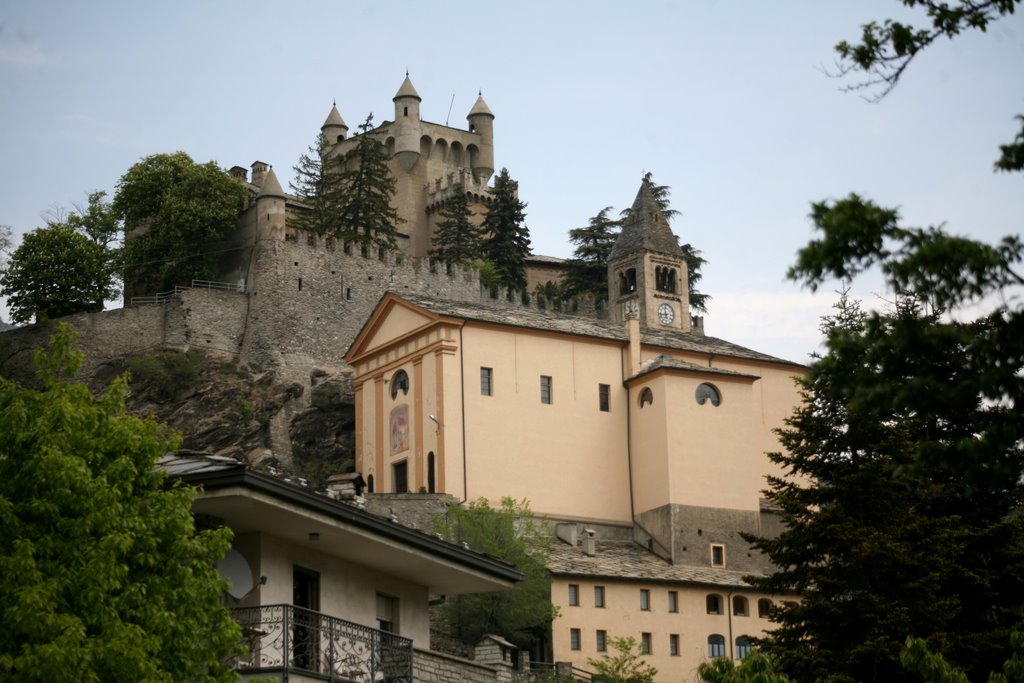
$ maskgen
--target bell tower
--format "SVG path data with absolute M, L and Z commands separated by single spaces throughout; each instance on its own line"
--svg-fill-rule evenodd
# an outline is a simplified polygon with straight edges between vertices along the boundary
M 641 327 L 689 332 L 691 325 L 689 311 L 688 274 L 684 255 L 650 189 L 649 182 L 645 179 L 642 183 L 625 224 L 608 258 L 608 298 L 611 320 L 623 323 L 631 312 L 638 315 Z

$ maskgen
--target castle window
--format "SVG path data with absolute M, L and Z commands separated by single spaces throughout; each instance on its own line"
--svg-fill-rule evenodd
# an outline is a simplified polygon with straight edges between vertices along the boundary
M 679 611 L 678 606 L 678 592 L 673 590 L 668 592 L 668 612 L 675 613 Z
M 719 615 L 723 613 L 722 604 L 722 597 L 717 594 L 708 594 L 706 597 L 706 610 L 707 614 L 715 615 Z
M 299 278 L 298 281 L 298 291 L 302 291 L 302 278 Z
M 741 661 L 751 654 L 753 648 L 749 638 L 746 636 L 740 636 L 736 638 L 735 645 L 735 650 L 736 658 Z
M 671 656 L 679 656 L 679 634 L 670 634 L 669 641 L 669 648 Z
M 596 650 L 599 652 L 605 652 L 607 649 L 607 634 L 606 630 L 596 630 Z
M 435 455 L 431 450 L 427 457 L 427 487 L 428 493 L 436 493 Z
M 625 295 L 636 291 L 636 268 L 629 268 L 619 273 L 619 283 L 620 295 Z
M 407 106 L 403 108 L 403 115 L 406 117 L 408 117 L 408 108 Z
M 396 399 L 400 390 L 403 395 L 407 395 L 409 390 L 409 375 L 403 370 L 399 370 L 391 377 L 391 396 L 392 400 Z
M 571 650 L 577 651 L 581 649 L 581 634 L 580 629 L 576 628 L 570 628 L 570 646 Z
M 610 385 L 606 384 L 599 384 L 599 409 L 603 412 L 609 412 L 610 407 L 609 404 Z
M 712 406 L 718 407 L 721 402 L 721 397 L 720 393 L 716 387 L 708 383 L 701 383 L 697 388 L 695 394 L 695 399 L 698 404 L 703 405 L 709 400 Z
M 772 601 L 766 598 L 758 599 L 758 617 L 764 619 L 769 618 L 772 605 Z
M 351 288 L 346 288 L 345 291 L 346 300 L 351 300 Z
M 640 607 L 641 611 L 650 611 L 650 593 L 649 589 L 640 589 Z
M 658 266 L 655 270 L 655 278 L 656 290 L 673 294 L 676 290 L 676 268 Z
M 408 492 L 408 465 L 406 460 L 392 465 L 392 489 L 393 493 L 404 493 Z
M 725 546 L 721 544 L 711 544 L 710 548 L 711 556 L 711 565 L 717 567 L 725 567 Z
M 708 655 L 710 658 L 723 657 L 725 656 L 725 640 L 723 636 L 718 634 L 713 634 L 708 636 Z
M 343 244 L 343 252 L 348 255 L 351 255 L 352 251 L 352 246 L 350 242 L 346 241 Z
M 552 377 L 542 375 L 540 378 L 540 384 L 541 402 L 544 404 L 552 404 Z
M 481 395 L 488 396 L 493 395 L 493 372 L 492 368 L 482 367 L 480 369 Z
M 362 257 L 368 257 L 369 250 L 368 245 L 362 243 L 360 251 Z
M 639 398 L 639 405 L 641 409 L 648 404 L 653 404 L 653 392 L 649 387 L 645 387 L 641 392 Z
M 568 606 L 579 606 L 579 584 L 568 584 Z
M 733 596 L 733 616 L 749 616 L 749 607 L 747 598 L 740 596 Z
M 641 632 L 641 654 L 648 655 L 652 654 L 652 640 L 651 633 L 647 632 Z
M 605 608 L 605 586 L 594 586 L 594 604 L 595 608 Z

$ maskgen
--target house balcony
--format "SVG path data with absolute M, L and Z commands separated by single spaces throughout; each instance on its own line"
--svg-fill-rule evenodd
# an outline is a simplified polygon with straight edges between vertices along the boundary
M 294 682 L 315 681 L 330 681 L 358 683 L 412 683 L 412 640 L 314 611 L 290 605 L 277 604 L 233 609 L 233 617 L 241 625 L 247 652 L 234 658 L 231 664 L 245 680 L 274 680 Z

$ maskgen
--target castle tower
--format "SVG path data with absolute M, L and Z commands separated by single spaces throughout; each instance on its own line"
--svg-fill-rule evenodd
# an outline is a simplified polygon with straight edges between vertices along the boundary
M 625 321 L 629 312 L 638 313 L 641 327 L 666 329 L 689 332 L 691 324 L 688 303 L 688 275 L 684 254 L 651 192 L 649 184 L 646 178 L 642 183 L 625 224 L 609 256 L 608 265 L 608 299 L 613 320 Z
M 474 105 L 467 116 L 470 132 L 476 132 L 480 137 L 480 143 L 478 148 L 471 150 L 471 168 L 474 176 L 479 183 L 487 183 L 494 172 L 493 121 L 495 117 L 480 94 Z
M 266 239 L 283 241 L 285 236 L 286 202 L 286 195 L 272 168 L 268 167 L 260 190 L 256 198 L 256 209 L 257 239 L 262 240 Z
M 404 171 L 409 172 L 420 158 L 420 145 L 422 134 L 420 122 L 420 105 L 421 99 L 413 85 L 407 73 L 406 77 L 393 99 L 395 106 L 395 114 L 394 123 L 396 131 L 395 138 L 395 157 Z
M 328 148 L 345 139 L 348 131 L 348 127 L 334 104 L 321 129 L 325 144 Z

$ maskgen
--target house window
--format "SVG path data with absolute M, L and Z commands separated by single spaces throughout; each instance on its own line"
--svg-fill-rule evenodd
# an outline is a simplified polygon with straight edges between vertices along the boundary
M 708 636 L 708 655 L 710 658 L 723 657 L 725 656 L 725 640 L 723 636 L 718 634 L 713 634 Z
M 579 586 L 576 584 L 568 584 L 568 604 L 571 606 L 579 606 Z
M 490 396 L 493 394 L 493 372 L 492 368 L 485 367 L 481 367 L 480 370 L 481 395 Z
M 742 596 L 733 596 L 733 612 L 734 616 L 748 616 L 749 612 L 748 599 Z
M 552 404 L 552 379 L 550 376 L 540 375 L 540 386 L 541 402 L 544 404 Z
M 399 599 L 378 593 L 376 596 L 376 605 L 377 627 L 379 630 L 397 634 L 399 630 L 398 615 L 399 617 Z
M 607 649 L 607 632 L 604 630 L 596 630 L 596 651 L 601 652 L 605 652 Z
M 668 610 L 670 613 L 674 613 L 678 612 L 678 592 L 673 590 L 668 592 Z
M 403 461 L 392 465 L 392 487 L 394 493 L 404 493 L 408 492 L 408 468 L 407 461 Z
M 653 404 L 653 394 L 652 390 L 648 386 L 641 391 L 639 398 L 639 405 L 641 409 L 648 404 Z
M 571 650 L 578 651 L 581 649 L 581 634 L 580 629 L 576 628 L 570 628 L 570 646 Z
M 399 391 L 401 391 L 403 395 L 407 395 L 409 388 L 409 375 L 403 370 L 398 370 L 392 377 L 390 383 L 390 392 L 392 400 L 398 399 L 397 398 Z
M 712 406 L 716 407 L 720 405 L 721 399 L 720 393 L 716 387 L 707 383 L 701 383 L 697 388 L 695 394 L 695 399 L 698 404 L 703 405 L 710 400 Z
M 605 608 L 605 590 L 604 586 L 594 586 L 594 606 L 597 608 Z
M 643 632 L 641 635 L 641 654 L 648 655 L 652 654 L 652 642 L 651 633 L 647 632 Z
M 604 412 L 608 412 L 610 408 L 609 396 L 610 394 L 610 385 L 604 384 L 599 384 L 599 409 Z
M 758 600 L 758 617 L 764 619 L 770 617 L 770 611 L 772 607 L 772 603 L 770 599 L 764 598 Z
M 711 554 L 711 565 L 717 567 L 725 567 L 725 546 L 721 544 L 711 544 L 710 548 Z
M 640 609 L 643 611 L 650 611 L 650 591 L 647 589 L 640 589 Z
M 427 457 L 427 485 L 428 493 L 436 493 L 435 454 L 430 450 Z
M 367 493 L 374 493 L 374 477 L 372 473 L 367 476 Z
M 670 656 L 679 656 L 679 634 L 670 634 L 669 639 L 669 646 Z
M 735 641 L 735 652 L 736 658 L 742 661 L 744 659 L 752 653 L 752 645 L 750 639 L 745 636 L 738 636 Z
M 719 615 L 723 613 L 722 606 L 722 599 L 720 595 L 714 594 L 709 594 L 706 598 L 706 610 L 708 614 Z

